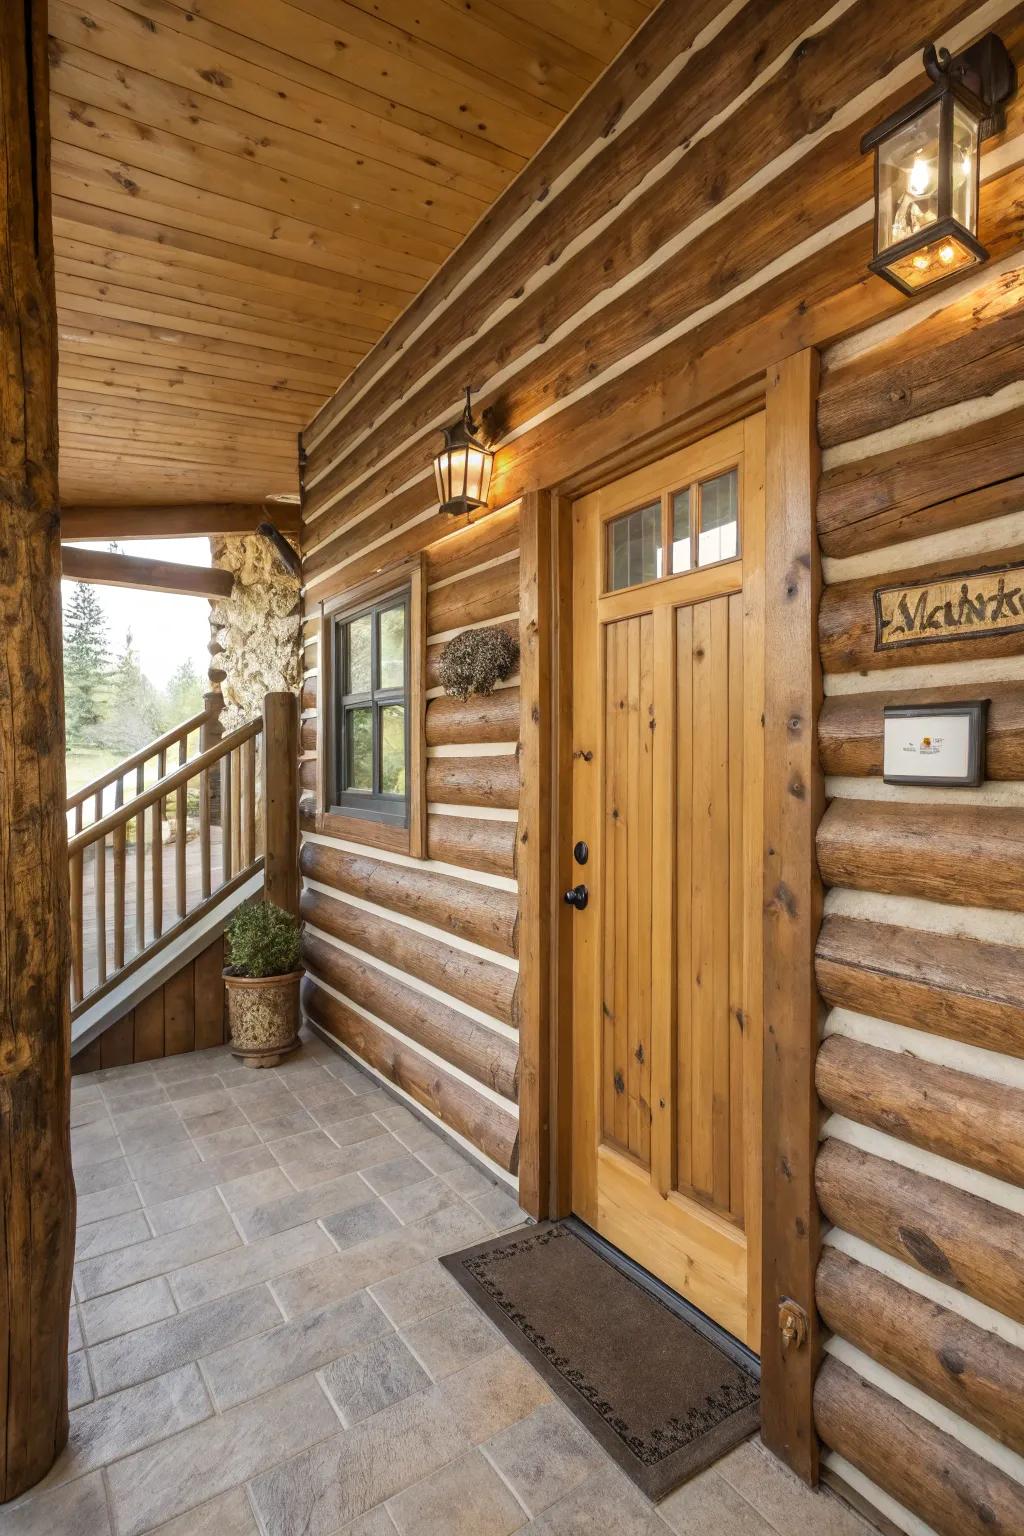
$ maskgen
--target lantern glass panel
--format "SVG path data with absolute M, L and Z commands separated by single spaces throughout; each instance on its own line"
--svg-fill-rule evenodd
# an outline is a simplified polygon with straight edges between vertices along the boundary
M 976 253 L 962 242 L 955 234 L 944 235 L 914 251 L 887 262 L 887 269 L 910 290 L 924 288 L 976 263 L 979 259 Z
M 940 102 L 936 101 L 908 123 L 903 124 L 877 146 L 877 172 L 878 180 L 876 250 L 882 251 L 920 233 L 936 222 L 939 216 L 940 126 Z
M 960 101 L 954 101 L 951 156 L 951 211 L 954 218 L 971 233 L 976 234 L 978 222 L 977 199 L 978 169 L 978 120 Z

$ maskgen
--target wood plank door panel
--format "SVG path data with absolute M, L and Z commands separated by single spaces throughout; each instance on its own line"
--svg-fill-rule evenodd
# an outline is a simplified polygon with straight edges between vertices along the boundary
M 574 916 L 574 1025 L 573 1204 L 585 1221 L 754 1348 L 759 1337 L 761 997 L 761 888 L 763 631 L 763 416 L 756 416 L 577 502 L 574 507 L 574 840 L 587 842 L 590 854 L 578 877 L 588 885 L 589 905 Z M 674 497 L 687 485 L 695 509 L 715 476 L 734 470 L 738 487 L 740 549 L 715 563 L 674 571 L 669 566 L 699 547 L 697 529 L 680 544 L 673 520 Z M 616 522 L 633 510 L 645 520 L 642 540 L 628 557 L 616 553 Z M 623 569 L 649 579 L 607 590 Z

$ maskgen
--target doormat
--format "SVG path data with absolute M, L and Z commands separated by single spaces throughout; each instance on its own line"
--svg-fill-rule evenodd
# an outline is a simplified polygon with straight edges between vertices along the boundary
M 544 1223 L 476 1245 L 440 1261 L 504 1336 L 536 1368 L 554 1392 L 651 1501 L 658 1501 L 728 1452 L 759 1428 L 759 1387 L 755 1371 L 729 1355 L 639 1278 L 610 1260 L 564 1222 Z

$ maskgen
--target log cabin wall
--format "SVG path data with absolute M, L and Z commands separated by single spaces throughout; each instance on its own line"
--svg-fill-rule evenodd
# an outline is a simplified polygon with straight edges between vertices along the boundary
M 833 560 L 878 558 L 887 572 L 959 556 L 986 523 L 1024 508 L 1024 464 L 1017 466 L 1020 359 L 1004 346 L 946 356 L 943 323 L 952 296 L 909 302 L 865 270 L 871 255 L 872 163 L 860 153 L 860 137 L 924 86 L 919 49 L 928 37 L 955 51 L 994 28 L 1024 64 L 1024 6 L 919 0 L 663 1 L 634 40 L 303 434 L 303 577 L 307 618 L 323 598 L 425 550 L 435 602 L 443 564 L 475 596 L 515 574 L 513 526 L 521 506 L 520 589 L 486 611 L 528 610 L 538 571 L 526 534 L 527 506 L 565 507 L 564 497 L 597 486 L 764 401 L 766 372 L 804 348 L 821 348 L 828 365 L 820 435 L 827 457 L 820 516 L 830 593 L 841 584 Z M 324 1027 L 500 1167 L 537 1166 L 539 1130 L 525 1131 L 517 1150 L 506 1045 L 535 1034 L 534 985 L 513 987 L 517 956 L 531 966 L 541 946 L 536 905 L 519 910 L 524 847 L 511 774 L 456 771 L 451 762 L 520 741 L 520 762 L 536 761 L 536 678 L 521 679 L 518 727 L 510 688 L 494 696 L 510 713 L 499 726 L 431 693 L 427 711 L 433 783 L 427 862 L 317 834 L 312 816 L 318 661 L 310 623 L 303 690 L 306 810 L 302 866 L 309 934 L 306 1010 Z M 859 921 L 858 901 L 897 903 L 875 926 L 916 936 L 911 910 L 945 913 L 952 931 L 926 943 L 941 1007 L 944 974 L 983 981 L 978 1001 L 965 1003 L 975 983 L 958 980 L 950 1011 L 1003 1035 L 948 1043 L 989 1064 L 994 1094 L 1014 1088 L 1017 1053 L 1005 1044 L 1018 1025 L 1007 939 L 1017 920 L 1008 888 L 1012 786 L 1003 779 L 955 802 L 989 826 L 982 885 L 1002 860 L 998 900 L 972 915 L 933 891 L 858 892 L 851 877 L 828 875 Z M 875 838 L 862 858 L 872 880 L 915 825 L 907 807 L 876 799 L 878 765 L 856 769 L 829 754 L 828 731 L 839 698 L 863 699 L 866 653 L 842 674 L 824 645 L 829 690 L 821 741 L 834 798 L 826 838 L 849 811 Z M 437 512 L 431 464 L 440 428 L 456 418 L 467 382 L 498 451 L 489 514 L 470 528 Z M 828 425 L 844 354 L 886 321 L 899 333 L 919 323 L 921 352 L 937 365 L 905 408 L 876 379 L 871 415 Z M 983 148 L 980 235 L 993 257 L 976 284 L 1007 282 L 1020 262 L 1024 95 L 1010 102 L 1006 130 Z M 845 453 L 855 482 L 878 434 L 931 485 L 864 514 L 863 544 L 846 547 L 828 525 Z M 884 1504 L 883 1478 L 856 1471 L 850 1424 L 819 1392 L 819 1426 L 846 1477 Z M 959 1425 L 953 1440 L 971 1488 L 1006 1490 L 1008 1449 L 982 1454 Z M 954 839 L 928 871 L 946 861 L 964 883 L 974 837 L 933 793 L 928 834 Z M 949 412 L 960 412 L 975 481 L 950 493 L 948 464 L 932 480 Z M 994 703 L 990 773 L 1013 757 L 1016 713 L 1011 690 Z M 518 1074 L 523 1127 L 544 1122 L 543 1063 L 523 1061 Z M 899 1028 L 939 1041 L 921 1026 L 890 1020 L 852 1047 L 887 1052 L 880 1066 L 894 1068 Z M 963 1179 L 1013 1181 L 893 1134 L 905 1157 L 941 1159 Z M 486 1082 L 465 1037 L 478 1024 L 507 1067 Z M 884 1385 L 887 1431 L 921 1432 L 898 1395 L 892 1366 Z M 833 1012 L 820 1085 L 827 1095 L 849 1045 Z M 947 1529 L 920 1488 L 911 1489 L 905 1530 Z M 994 1244 L 1008 1206 L 998 1206 L 987 1254 L 1006 1288 L 1014 1263 Z M 1000 689 L 1017 679 L 1019 636 L 994 655 Z M 1007 1301 L 991 1331 L 1000 1352 L 1024 1320 Z M 916 1210 L 903 1167 L 897 1168 L 889 1213 Z M 860 1148 L 831 1134 L 818 1173 Z M 868 1435 L 877 1381 L 851 1417 L 859 1435 Z M 923 450 L 900 414 L 936 425 Z M 838 1346 L 826 1361 L 825 1387 L 849 1367 Z M 937 541 L 889 560 L 877 553 L 917 538 Z M 1013 1421 L 1012 1393 L 999 1389 L 996 1420 Z M 996 1317 L 996 1306 L 974 1300 L 970 1323 Z M 835 1005 L 878 1021 L 882 1005 Z M 540 650 L 553 674 L 559 666 L 542 628 Z M 998 533 L 1004 547 L 1024 540 L 1023 528 Z M 958 1379 L 955 1352 L 935 1372 Z M 947 1069 L 979 1084 L 960 1057 Z M 538 786 L 521 785 L 519 818 Z M 1000 485 L 984 479 L 997 450 Z M 460 604 L 450 627 L 476 619 Z M 990 677 L 975 659 L 971 688 Z M 875 496 L 889 496 L 882 463 Z M 859 1123 L 849 1109 L 829 1126 Z M 1002 417 L 994 441 L 983 423 Z M 960 323 L 971 334 L 969 296 Z M 907 881 L 903 855 L 892 878 Z
M 829 805 L 818 832 L 818 860 L 827 891 L 815 970 L 828 1011 L 815 1077 L 826 1115 L 815 1180 L 828 1229 L 815 1287 L 820 1311 L 831 1333 L 816 1390 L 816 1419 L 831 1468 L 905 1530 L 918 1532 L 920 1517 L 945 1536 L 987 1530 L 1024 1531 L 1024 887 L 1024 662 L 1019 575 L 1003 578 L 1003 630 L 995 633 L 978 616 L 978 592 L 998 591 L 999 576 L 966 575 L 1024 563 L 1021 403 L 1024 399 L 1024 264 L 1018 254 L 1001 267 L 835 346 L 823 356 L 818 416 L 822 463 L 817 512 L 825 584 L 818 625 L 826 695 L 818 735 Z M 886 785 L 881 777 L 884 705 L 990 699 L 987 779 L 977 790 Z M 874 593 L 896 585 L 931 594 L 918 612 L 895 610 L 902 643 L 878 647 Z M 937 584 L 956 575 L 948 613 Z M 964 575 L 974 609 L 958 597 Z

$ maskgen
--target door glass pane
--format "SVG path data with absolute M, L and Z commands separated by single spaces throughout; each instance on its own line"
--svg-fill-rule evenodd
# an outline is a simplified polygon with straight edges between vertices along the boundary
M 373 712 L 370 706 L 347 710 L 345 719 L 347 782 L 343 788 L 352 791 L 373 793 Z
M 663 573 L 661 505 L 658 501 L 609 522 L 607 533 L 607 590 L 617 590 L 656 579 Z
M 689 570 L 692 564 L 691 547 L 691 501 L 690 488 L 673 493 L 672 504 L 672 571 L 676 573 Z
M 698 562 L 701 566 L 736 557 L 738 549 L 738 473 L 735 467 L 725 473 L 701 484 L 700 489 L 700 526 Z
M 368 614 L 353 620 L 346 625 L 346 661 L 344 691 L 346 695 L 369 693 L 371 689 L 371 650 L 372 616 Z
M 405 740 L 405 707 L 396 703 L 380 707 L 381 740 L 381 793 L 401 795 L 405 793 L 406 775 Z
M 379 617 L 380 630 L 379 635 L 379 669 L 380 673 L 379 684 L 380 689 L 401 688 L 404 682 L 405 660 L 405 607 L 403 605 L 381 613 Z

